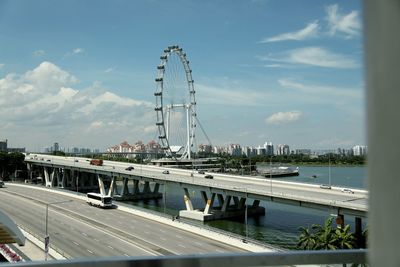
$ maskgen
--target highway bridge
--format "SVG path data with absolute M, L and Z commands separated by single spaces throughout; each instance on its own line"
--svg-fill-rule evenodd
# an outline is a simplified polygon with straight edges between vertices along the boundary
M 193 254 L 226 253 L 261 252 L 273 251 L 272 247 L 254 245 L 249 242 L 244 244 L 241 239 L 224 235 L 167 218 L 146 213 L 131 208 L 121 207 L 114 209 L 101 209 L 89 206 L 86 202 L 84 196 L 71 192 L 29 185 L 6 183 L 6 187 L 0 189 L 0 209 L 9 215 L 18 226 L 37 238 L 42 242 L 45 236 L 46 206 L 48 207 L 48 231 L 51 247 L 58 251 L 61 256 L 66 259 L 120 256 L 159 256 Z
M 322 188 L 318 185 L 280 181 L 272 179 L 212 173 L 201 174 L 194 170 L 174 169 L 169 167 L 167 175 L 164 167 L 108 161 L 104 161 L 103 166 L 90 165 L 90 159 L 84 158 L 55 156 L 39 154 L 31 154 L 26 156 L 25 160 L 30 170 L 40 169 L 43 173 L 46 187 L 58 187 L 71 188 L 75 186 L 98 186 L 102 194 L 109 194 L 119 198 L 161 198 L 160 186 L 172 183 L 179 185 L 182 189 L 183 198 L 187 209 L 180 211 L 180 216 L 200 220 L 210 220 L 243 215 L 247 211 L 249 215 L 264 213 L 263 208 L 259 206 L 260 201 L 274 201 L 283 203 L 327 210 L 340 216 L 349 215 L 356 216 L 356 227 L 361 225 L 361 217 L 365 217 L 367 212 L 368 192 L 364 190 L 355 190 L 347 191 L 335 186 L 329 189 Z M 204 201 L 204 207 L 193 207 L 189 192 L 198 190 Z M 117 179 L 123 183 L 122 190 L 118 191 L 114 185 Z M 212 175 L 213 179 L 207 179 L 206 175 Z M 254 202 L 246 203 L 250 198 Z

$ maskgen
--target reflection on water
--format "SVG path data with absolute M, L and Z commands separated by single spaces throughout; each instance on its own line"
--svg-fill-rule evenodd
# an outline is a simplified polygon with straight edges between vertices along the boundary
M 299 226 L 308 227 L 314 224 L 323 224 L 326 218 L 327 218 L 336 212 L 328 209 L 323 211 L 271 202 L 262 201 L 260 205 L 266 209 L 266 216 L 254 217 L 248 219 L 248 237 L 271 244 L 286 248 L 294 248 L 297 242 L 299 231 Z M 361 188 L 365 187 L 365 167 L 331 167 L 331 181 L 333 185 L 338 185 L 346 187 Z M 276 178 L 280 180 L 304 182 L 319 184 L 327 184 L 329 180 L 329 172 L 328 167 L 300 167 L 300 175 L 296 177 Z M 167 194 L 166 201 L 166 213 L 172 215 L 177 215 L 180 210 L 185 208 L 183 197 L 183 190 L 177 185 L 168 185 L 166 189 Z M 233 220 L 219 220 L 204 223 L 207 225 L 245 236 L 246 236 L 246 228 L 244 218 Z M 127 203 L 160 212 L 164 212 L 164 201 L 161 199 L 154 200 L 131 202 L 125 202 Z M 190 194 L 195 208 L 202 208 L 204 205 L 199 191 L 191 191 Z M 345 223 L 351 225 L 352 232 L 354 230 L 354 217 L 350 216 L 345 216 Z M 362 219 L 365 228 L 366 219 Z M 311 178 L 314 174 L 317 178 Z M 160 192 L 163 192 L 163 188 L 160 188 Z

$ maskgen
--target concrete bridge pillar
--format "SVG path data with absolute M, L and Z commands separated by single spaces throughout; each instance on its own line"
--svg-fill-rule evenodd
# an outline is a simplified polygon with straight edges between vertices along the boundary
M 157 194 L 159 191 L 160 184 L 159 183 L 155 183 L 153 191 L 154 194 Z
M 184 198 L 185 204 L 186 206 L 186 210 L 191 211 L 193 211 L 193 205 L 190 198 L 189 192 L 187 188 L 184 188 L 184 193 L 185 191 Z
M 54 179 L 54 168 L 44 167 L 45 185 L 47 187 L 52 187 L 52 182 Z
M 117 190 L 114 190 L 115 193 L 114 198 L 121 201 L 126 200 L 134 200 L 153 199 L 157 199 L 162 198 L 162 194 L 159 192 L 160 184 L 155 182 L 152 190 L 152 183 L 148 181 L 144 182 L 142 187 L 140 180 L 135 179 L 131 179 L 124 177 L 122 180 L 122 189 L 120 194 Z M 129 190 L 129 180 L 132 180 L 132 188 L 133 189 Z
M 128 185 L 129 179 L 125 177 L 123 179 L 123 183 L 121 193 L 120 195 L 123 196 L 129 195 L 129 189 Z M 118 192 L 117 193 L 118 195 Z
M 101 175 L 97 174 L 97 176 L 100 192 L 101 195 L 113 197 L 114 191 L 115 181 L 115 177 L 111 177 L 110 188 L 109 186 L 107 193 L 104 183 L 104 179 Z
M 98 174 L 97 173 L 98 185 L 99 183 L 100 194 L 102 195 L 106 195 L 104 183 L 102 177 Z
M 138 195 L 140 192 L 139 184 L 139 180 L 134 180 L 133 190 L 133 194 L 136 195 Z
M 215 197 L 216 194 L 214 193 L 211 194 L 211 198 L 209 199 L 208 200 L 207 195 L 205 191 L 201 191 L 201 194 L 204 201 L 206 203 L 205 208 L 203 214 L 209 214 L 211 209 L 213 208 L 213 205 Z
M 223 202 L 223 206 L 222 204 L 221 210 L 222 212 L 226 212 L 229 207 L 229 205 L 231 201 L 231 196 L 229 195 L 228 194 Z
M 147 181 L 146 180 L 143 188 L 143 193 L 148 194 L 146 193 L 151 193 L 150 185 L 151 184 Z
M 184 197 L 186 208 L 186 210 L 181 210 L 179 214 L 183 217 L 202 221 L 206 221 L 219 219 L 239 217 L 244 217 L 246 210 L 246 197 L 241 197 L 233 196 L 228 194 L 214 193 L 211 192 L 211 196 L 209 199 L 206 191 L 201 191 L 201 196 L 205 204 L 204 209 L 194 209 L 190 197 L 188 188 L 183 188 L 185 193 Z M 260 200 L 254 200 L 251 206 L 247 206 L 248 216 L 259 215 L 265 215 L 265 208 L 260 207 Z M 219 206 L 214 207 L 215 196 L 217 196 Z M 233 204 L 231 203 L 233 198 Z

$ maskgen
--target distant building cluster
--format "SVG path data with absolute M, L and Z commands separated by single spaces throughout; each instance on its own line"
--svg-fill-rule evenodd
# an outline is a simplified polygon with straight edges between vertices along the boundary
M 64 148 L 66 147 L 61 147 L 58 142 L 55 142 L 52 146 L 48 147 L 45 147 L 42 152 L 46 153 L 61 152 L 72 154 L 89 154 L 96 153 L 94 154 L 100 153 L 100 150 L 99 149 L 95 149 L 74 147 Z
M 145 145 L 142 141 L 138 141 L 132 145 L 131 145 L 126 141 L 123 142 L 117 145 L 107 148 L 106 152 L 111 153 L 137 153 L 156 154 L 161 153 L 163 152 L 160 145 L 156 142 L 153 140 L 146 144 Z
M 219 155 L 226 154 L 236 156 L 244 155 L 248 157 L 259 156 L 289 155 L 294 154 L 301 155 L 307 155 L 311 157 L 317 157 L 321 155 L 332 154 L 340 155 L 345 156 L 365 156 L 367 153 L 367 147 L 365 146 L 357 145 L 353 147 L 348 149 L 342 148 L 326 150 L 313 150 L 306 148 L 299 148 L 291 151 L 289 145 L 285 144 L 278 144 L 275 148 L 272 142 L 265 142 L 264 144 L 257 147 L 249 146 L 242 146 L 239 144 L 230 144 L 226 146 L 216 146 L 206 145 L 202 144 L 198 146 L 198 151 L 208 153 L 221 154 Z
M 18 152 L 22 153 L 25 152 L 25 148 L 12 148 L 8 147 L 8 140 L 6 139 L 2 141 L 0 141 L 0 152 Z

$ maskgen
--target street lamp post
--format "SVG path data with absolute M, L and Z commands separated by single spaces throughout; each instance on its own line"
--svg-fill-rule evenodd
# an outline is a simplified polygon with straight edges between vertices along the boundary
M 163 206 L 164 210 L 164 214 L 166 214 L 166 183 L 165 181 L 163 188 L 164 186 L 164 192 L 163 199 L 164 201 Z
M 270 192 L 272 198 L 272 155 L 270 158 Z
M 248 208 L 246 202 L 245 203 L 245 224 L 246 238 L 246 242 L 248 239 Z M 248 199 L 247 188 L 246 189 L 246 200 Z
M 48 203 L 44 204 L 46 205 L 46 209 L 45 226 L 45 261 L 47 261 L 48 253 L 49 242 L 48 227 L 48 207 L 51 205 L 60 204 L 74 201 L 72 200 L 64 200 L 66 201 L 61 201 Z

